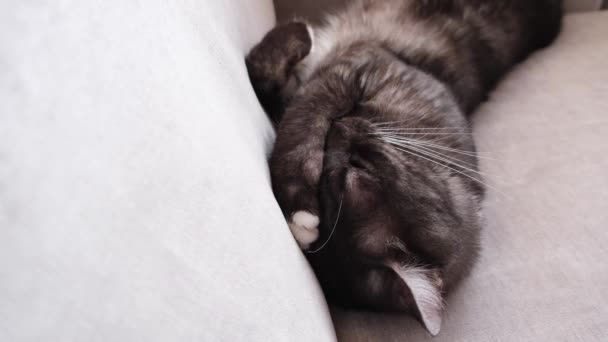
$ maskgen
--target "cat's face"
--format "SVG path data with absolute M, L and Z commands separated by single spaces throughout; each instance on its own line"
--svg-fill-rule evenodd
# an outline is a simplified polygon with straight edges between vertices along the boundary
M 330 239 L 324 248 L 309 257 L 329 298 L 343 306 L 377 310 L 409 311 L 420 319 L 431 333 L 436 334 L 440 328 L 443 295 L 455 282 L 467 272 L 477 251 L 477 237 L 480 226 L 478 213 L 481 194 L 479 189 L 472 189 L 464 177 L 432 162 L 420 158 L 420 149 L 417 156 L 386 141 L 386 125 L 374 124 L 364 117 L 342 118 L 334 122 L 327 139 L 323 173 L 320 186 L 323 217 L 322 235 L 311 250 Z

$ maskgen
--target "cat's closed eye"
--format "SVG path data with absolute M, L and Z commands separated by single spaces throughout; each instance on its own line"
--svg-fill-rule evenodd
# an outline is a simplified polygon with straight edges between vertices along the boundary
M 369 166 L 369 164 L 365 161 L 358 155 L 351 155 L 349 159 L 349 161 L 350 165 L 356 168 L 364 170 L 367 170 Z

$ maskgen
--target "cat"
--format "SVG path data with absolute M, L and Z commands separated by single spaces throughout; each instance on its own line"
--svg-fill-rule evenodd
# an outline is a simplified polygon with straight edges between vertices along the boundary
M 269 162 L 274 194 L 296 241 L 305 250 L 328 300 L 344 307 L 409 313 L 418 318 L 431 335 L 437 335 L 440 331 L 445 297 L 470 271 L 479 253 L 482 222 L 481 204 L 485 190 L 467 117 L 480 104 L 507 70 L 536 50 L 548 46 L 561 30 L 562 0 L 354 0 L 319 26 L 297 21 L 274 27 L 245 58 L 249 76 L 257 96 L 277 129 L 277 139 Z

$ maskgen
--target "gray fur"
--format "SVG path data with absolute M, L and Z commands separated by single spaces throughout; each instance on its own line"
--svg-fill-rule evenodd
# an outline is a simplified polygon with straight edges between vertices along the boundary
M 277 27 L 247 56 L 247 65 L 256 93 L 271 116 L 279 123 L 276 144 L 269 164 L 276 198 L 288 220 L 298 211 L 305 211 L 321 217 L 321 243 L 327 239 L 342 201 L 341 213 L 333 236 L 325 248 L 308 256 L 330 301 L 349 307 L 410 312 L 419 318 L 432 333 L 439 331 L 441 308 L 428 287 L 445 296 L 472 268 L 479 249 L 479 236 L 482 224 L 480 214 L 484 188 L 477 166 L 474 144 L 466 117 L 483 99 L 506 70 L 535 50 L 549 44 L 558 33 L 561 20 L 561 2 L 550 0 L 509 0 L 495 1 L 467 0 L 357 0 L 337 15 L 329 17 L 324 25 L 315 28 L 296 23 Z M 415 139 L 419 145 L 407 144 L 408 139 Z

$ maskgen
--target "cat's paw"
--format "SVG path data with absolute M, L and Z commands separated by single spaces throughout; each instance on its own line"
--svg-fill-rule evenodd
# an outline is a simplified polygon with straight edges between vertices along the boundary
M 319 223 L 319 217 L 307 211 L 298 211 L 292 215 L 288 225 L 294 237 L 302 250 L 307 250 L 310 246 L 313 243 L 319 238 L 319 231 L 318 227 Z

